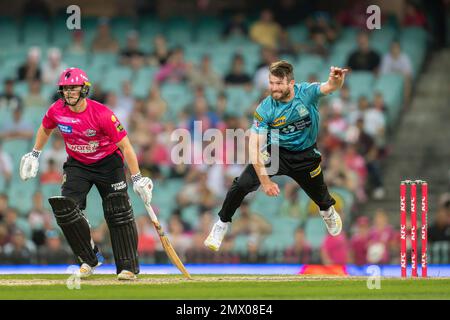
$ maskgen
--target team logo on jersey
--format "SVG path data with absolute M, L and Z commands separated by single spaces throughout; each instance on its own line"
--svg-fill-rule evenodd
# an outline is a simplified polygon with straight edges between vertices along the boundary
M 304 105 L 301 105 L 297 107 L 297 110 L 299 114 L 302 118 L 309 115 L 309 111 L 307 109 Z
M 282 117 L 277 118 L 273 121 L 272 126 L 274 127 L 278 127 L 283 125 L 286 124 L 286 116 L 282 116 Z
M 59 130 L 63 133 L 70 134 L 72 133 L 72 126 L 60 124 L 58 124 L 58 126 Z
M 111 121 L 115 123 L 117 120 L 117 119 L 113 114 L 111 117 Z
M 255 117 L 258 121 L 262 122 L 263 120 L 263 119 L 255 110 L 254 115 L 254 119 Z
M 85 136 L 89 137 L 92 137 L 96 135 L 96 131 L 92 129 L 88 129 L 84 132 Z

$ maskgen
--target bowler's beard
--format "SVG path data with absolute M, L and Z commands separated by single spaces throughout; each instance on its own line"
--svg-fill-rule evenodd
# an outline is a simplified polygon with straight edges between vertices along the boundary
M 289 87 L 286 91 L 282 92 L 281 93 L 281 94 L 279 98 L 275 98 L 273 93 L 271 93 L 272 98 L 277 101 L 281 101 L 285 100 L 289 97 L 290 93 Z

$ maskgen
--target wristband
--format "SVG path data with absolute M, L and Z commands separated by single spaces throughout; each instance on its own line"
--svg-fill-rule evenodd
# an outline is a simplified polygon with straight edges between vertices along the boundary
M 137 174 L 133 175 L 131 175 L 132 182 L 135 183 L 141 179 L 142 177 L 141 173 L 139 171 Z

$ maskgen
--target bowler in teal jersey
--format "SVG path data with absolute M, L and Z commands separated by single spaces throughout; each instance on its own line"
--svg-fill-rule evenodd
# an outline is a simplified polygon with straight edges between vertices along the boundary
M 323 173 L 320 165 L 321 155 L 317 149 L 316 144 L 319 128 L 319 117 L 318 104 L 319 98 L 340 89 L 343 85 L 347 69 L 331 66 L 328 80 L 323 83 L 295 83 L 293 75 L 293 66 L 288 62 L 283 60 L 271 64 L 269 68 L 269 87 L 271 94 L 262 101 L 255 111 L 253 124 L 251 130 L 249 147 L 251 164 L 247 166 L 239 177 L 235 178 L 219 212 L 219 219 L 214 225 L 204 244 L 213 251 L 218 251 L 235 212 L 247 194 L 255 190 L 261 185 L 264 192 L 269 196 L 278 196 L 280 192 L 278 185 L 269 178 L 276 175 L 286 175 L 295 180 L 308 195 L 318 206 L 329 233 L 333 236 L 339 235 L 342 229 L 342 220 L 334 208 L 335 201 L 329 193 L 323 177 Z M 275 169 L 269 166 L 276 156 L 278 161 Z

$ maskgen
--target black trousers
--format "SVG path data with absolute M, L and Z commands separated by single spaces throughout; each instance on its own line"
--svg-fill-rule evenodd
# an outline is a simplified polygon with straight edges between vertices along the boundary
M 320 166 L 321 156 L 314 151 L 315 145 L 310 148 L 297 152 L 289 150 L 279 147 L 279 164 L 277 172 L 268 172 L 270 177 L 278 175 L 286 175 L 294 179 L 312 200 L 319 206 L 320 210 L 326 210 L 336 203 L 329 193 L 327 186 L 324 181 L 323 174 Z M 245 168 L 245 169 L 239 177 L 235 178 L 227 194 L 219 214 L 220 219 L 224 222 L 231 222 L 235 212 L 240 205 L 247 194 L 258 189 L 260 182 L 252 163 Z
M 88 165 L 81 163 L 70 156 L 63 166 L 64 172 L 62 190 L 62 195 L 74 199 L 78 204 L 81 210 L 86 209 L 86 197 L 93 185 L 96 186 L 102 198 L 105 199 L 110 193 L 127 191 L 127 186 L 123 160 L 117 152 L 106 157 L 98 162 Z

